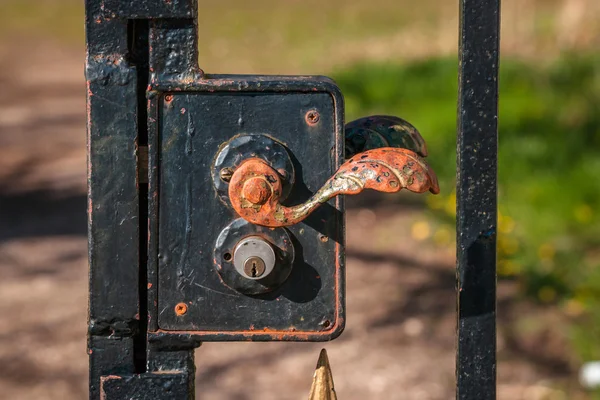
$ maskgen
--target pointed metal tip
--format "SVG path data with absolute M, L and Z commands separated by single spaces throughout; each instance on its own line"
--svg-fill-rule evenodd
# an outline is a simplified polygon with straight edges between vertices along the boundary
M 335 392 L 332 374 L 326 350 L 322 349 L 320 353 L 313 379 L 313 381 L 309 397 L 309 400 L 338 400 Z
M 316 368 L 317 369 L 321 367 L 325 367 L 326 369 L 330 370 L 330 366 L 328 357 L 326 349 L 323 348 L 320 352 Z

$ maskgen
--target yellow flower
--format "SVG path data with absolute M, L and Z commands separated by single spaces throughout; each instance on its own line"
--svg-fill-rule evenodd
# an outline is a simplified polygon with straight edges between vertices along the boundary
M 505 235 L 500 235 L 498 238 L 498 248 L 500 253 L 504 255 L 514 255 L 519 249 L 519 243 L 514 237 Z
M 498 221 L 498 229 L 500 233 L 506 233 L 506 234 L 510 233 L 514 230 L 515 226 L 516 225 L 514 220 L 510 217 L 499 214 Z
M 430 237 L 431 233 L 430 224 L 426 221 L 417 221 L 412 225 L 411 232 L 411 236 L 415 239 L 419 241 L 421 241 L 426 239 Z
M 585 305 L 581 302 L 575 299 L 571 299 L 566 302 L 566 303 L 564 307 L 566 314 L 572 317 L 576 317 L 579 316 L 584 313 L 585 309 Z
M 593 216 L 593 212 L 592 208 L 588 205 L 584 204 L 579 206 L 574 209 L 574 216 L 576 220 L 580 223 L 585 224 L 590 222 Z
M 440 227 L 435 233 L 433 237 L 433 239 L 437 245 L 441 246 L 445 246 L 451 243 L 452 237 L 451 231 L 446 227 Z
M 426 196 L 426 203 L 430 209 L 439 210 L 444 209 L 445 205 L 444 197 L 439 195 L 435 196 L 429 195 L 430 196 Z
M 443 208 L 445 209 L 447 214 L 450 215 L 456 215 L 456 192 L 452 192 L 448 198 L 446 200 L 446 206 Z
M 498 274 L 507 276 L 519 274 L 521 271 L 521 265 L 513 260 L 507 259 L 502 259 L 498 261 Z
M 555 248 L 552 244 L 548 243 L 543 243 L 538 249 L 538 256 L 541 260 L 545 261 L 549 261 L 553 260 L 556 253 L 556 249 Z

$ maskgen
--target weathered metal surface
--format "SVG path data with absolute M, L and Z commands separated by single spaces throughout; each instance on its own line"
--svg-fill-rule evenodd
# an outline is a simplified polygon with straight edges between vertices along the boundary
M 309 396 L 309 400 L 337 400 L 337 396 L 335 391 L 332 373 L 326 350 L 322 349 L 320 353 L 313 380 Z
M 137 110 L 140 96 L 139 87 L 140 79 L 139 70 L 141 61 L 132 50 L 133 38 L 131 26 L 126 20 L 105 18 L 99 1 L 87 0 L 86 5 L 86 26 L 87 48 L 85 73 L 87 82 L 88 207 L 89 273 L 89 299 L 88 342 L 90 399 L 100 399 L 100 376 L 116 373 L 137 373 L 143 364 L 144 352 L 135 352 L 135 348 L 144 348 L 139 333 L 144 330 L 140 322 L 139 273 L 139 203 L 138 178 L 136 154 L 139 117 Z
M 423 158 L 428 156 L 426 144 L 419 132 L 412 124 L 398 117 L 383 115 L 375 115 L 358 119 L 347 123 L 345 128 L 346 158 L 350 158 L 359 153 L 369 150 L 386 147 L 393 147 L 404 148 L 413 151 Z
M 119 2 L 111 0 L 86 0 L 86 34 L 87 54 L 86 61 L 88 132 L 88 224 L 90 277 L 89 321 L 88 339 L 90 399 L 98 400 L 101 395 L 101 377 L 106 376 L 145 374 L 147 367 L 147 280 L 146 275 L 147 173 L 147 158 L 144 150 L 147 144 L 146 92 L 150 77 L 149 21 L 129 19 L 141 17 L 156 18 L 186 15 L 195 16 L 196 1 L 186 1 L 191 7 L 193 15 L 183 10 L 183 0 Z M 171 49 L 154 56 L 155 64 L 164 59 L 165 68 L 175 66 L 180 75 L 189 75 L 194 71 L 199 71 L 193 55 L 170 52 L 179 50 L 177 44 L 172 41 L 167 46 Z M 195 43 L 195 20 L 169 20 L 167 29 L 177 30 L 177 34 L 157 36 L 180 39 L 183 47 L 191 48 Z M 174 13 L 164 12 L 165 6 L 179 9 Z M 198 343 L 191 340 L 187 352 L 191 352 Z M 160 67 L 154 66 L 153 72 L 160 72 Z M 188 399 L 194 393 L 186 389 Z M 188 41 L 181 32 L 189 34 Z M 123 394 L 120 398 L 130 398 Z
M 154 19 L 163 18 L 176 19 L 195 18 L 197 15 L 197 0 L 100 0 L 102 5 L 101 7 L 105 16 L 109 18 L 138 19 Z
M 255 224 L 271 227 L 291 226 L 301 222 L 322 204 L 339 195 L 353 195 L 369 189 L 387 193 L 394 193 L 404 189 L 417 193 L 429 191 L 435 194 L 439 193 L 437 177 L 422 158 L 412 151 L 401 148 L 380 148 L 358 154 L 346 161 L 328 181 L 304 203 L 294 206 L 285 206 L 280 203 L 280 196 L 282 185 L 280 175 L 261 159 L 253 158 L 243 162 L 233 174 L 229 186 L 229 195 L 232 206 L 241 217 Z
M 154 19 L 149 22 L 149 67 L 151 84 L 171 82 L 175 85 L 180 85 L 202 79 L 204 74 L 198 65 L 198 53 L 197 18 L 175 19 L 168 19 Z
M 87 350 L 89 357 L 89 399 L 96 400 L 100 399 L 101 387 L 101 376 L 120 374 L 131 375 L 137 372 L 135 363 L 134 342 L 132 337 L 105 336 L 89 335 L 87 343 Z
M 119 21 L 101 21 L 88 26 L 88 50 L 86 70 L 87 87 L 88 173 L 88 217 L 90 280 L 90 330 L 92 334 L 102 334 L 111 330 L 124 331 L 135 331 L 138 318 L 138 261 L 139 257 L 138 240 L 138 201 L 136 147 L 137 75 L 134 66 L 127 59 L 127 24 Z M 88 11 L 93 14 L 96 10 L 92 8 Z M 121 328 L 114 325 L 128 326 Z
M 103 376 L 101 379 L 101 400 L 123 400 L 128 399 L 151 400 L 165 399 L 174 400 L 186 400 L 190 399 L 190 392 L 193 388 L 190 385 L 189 374 L 175 371 L 161 371 L 159 372 L 135 375 L 115 375 Z
M 212 187 L 216 177 L 226 186 L 227 181 L 221 179 L 221 168 L 214 168 L 214 161 L 227 142 L 241 135 L 268 135 L 283 144 L 293 163 L 293 173 L 296 180 L 286 201 L 295 202 L 310 197 L 343 161 L 343 138 L 342 99 L 336 86 L 324 77 L 206 76 L 202 79 L 176 82 L 158 77 L 150 90 L 149 119 L 150 197 L 151 201 L 149 297 L 152 316 L 150 329 L 155 332 L 189 333 L 206 340 L 329 340 L 340 334 L 344 325 L 343 215 L 342 200 L 338 198 L 326 204 L 304 221 L 287 230 L 296 251 L 291 271 L 287 280 L 267 293 L 252 297 L 232 289 L 214 268 L 215 258 L 210 250 L 220 234 L 237 216 L 231 205 L 221 199 Z M 320 116 L 317 124 L 309 125 L 304 116 L 311 110 L 317 110 Z M 177 316 L 172 308 L 181 301 L 188 305 L 186 315 Z M 330 241 L 321 241 L 321 236 L 330 237 Z
M 457 388 L 457 399 L 466 400 L 496 399 L 496 263 L 497 179 L 498 69 L 499 54 L 500 0 L 461 0 L 460 5 L 461 16 L 458 126 L 457 163 L 457 256 L 458 302 Z

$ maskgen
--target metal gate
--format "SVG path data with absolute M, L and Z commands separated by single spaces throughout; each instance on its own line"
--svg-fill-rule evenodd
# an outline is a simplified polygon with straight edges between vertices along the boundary
M 344 329 L 345 313 L 343 202 L 339 194 L 356 194 L 366 188 L 393 193 L 403 188 L 417 192 L 438 190 L 435 176 L 422 159 L 427 153 L 421 137 L 411 125 L 397 118 L 377 116 L 347 124 L 344 141 L 343 98 L 334 83 L 325 77 L 207 76 L 197 65 L 198 38 L 197 33 L 197 0 L 86 0 L 88 149 L 88 222 L 90 277 L 88 348 L 90 364 L 90 399 L 189 399 L 194 397 L 194 350 L 203 341 L 254 340 L 324 341 L 336 338 Z M 500 0 L 461 0 L 457 165 L 457 399 L 479 400 L 496 398 L 496 204 L 499 20 Z M 253 314 L 235 312 L 241 307 L 257 311 Z M 323 374 L 324 386 L 331 379 Z

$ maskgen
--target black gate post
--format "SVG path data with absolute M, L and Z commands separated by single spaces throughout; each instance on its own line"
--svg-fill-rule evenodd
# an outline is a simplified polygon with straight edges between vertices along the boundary
M 459 91 L 457 161 L 457 264 L 458 298 L 457 393 L 457 399 L 466 400 L 496 399 L 496 235 L 497 213 L 497 145 L 500 0 L 460 0 Z
M 89 290 L 88 342 L 90 399 L 189 399 L 194 397 L 194 348 L 199 345 L 199 340 L 163 341 L 160 335 L 148 340 L 148 288 L 147 265 L 148 235 L 148 176 L 147 157 L 148 135 L 147 90 L 154 77 L 176 75 L 180 80 L 200 72 L 197 65 L 196 0 L 86 0 L 86 77 L 87 83 L 88 185 Z M 151 37 L 155 40 L 153 49 Z
M 87 48 L 86 71 L 87 86 L 88 178 L 88 230 L 90 271 L 89 278 L 88 352 L 90 357 L 90 399 L 100 399 L 100 377 L 121 374 L 133 374 L 138 370 L 134 348 L 138 347 L 140 336 L 139 291 L 138 287 L 140 254 L 138 244 L 140 235 L 138 222 L 139 210 L 139 197 L 136 159 L 138 94 L 137 89 L 138 72 L 129 54 L 128 20 L 108 17 L 103 13 L 101 1 L 88 0 L 86 6 L 86 26 Z

